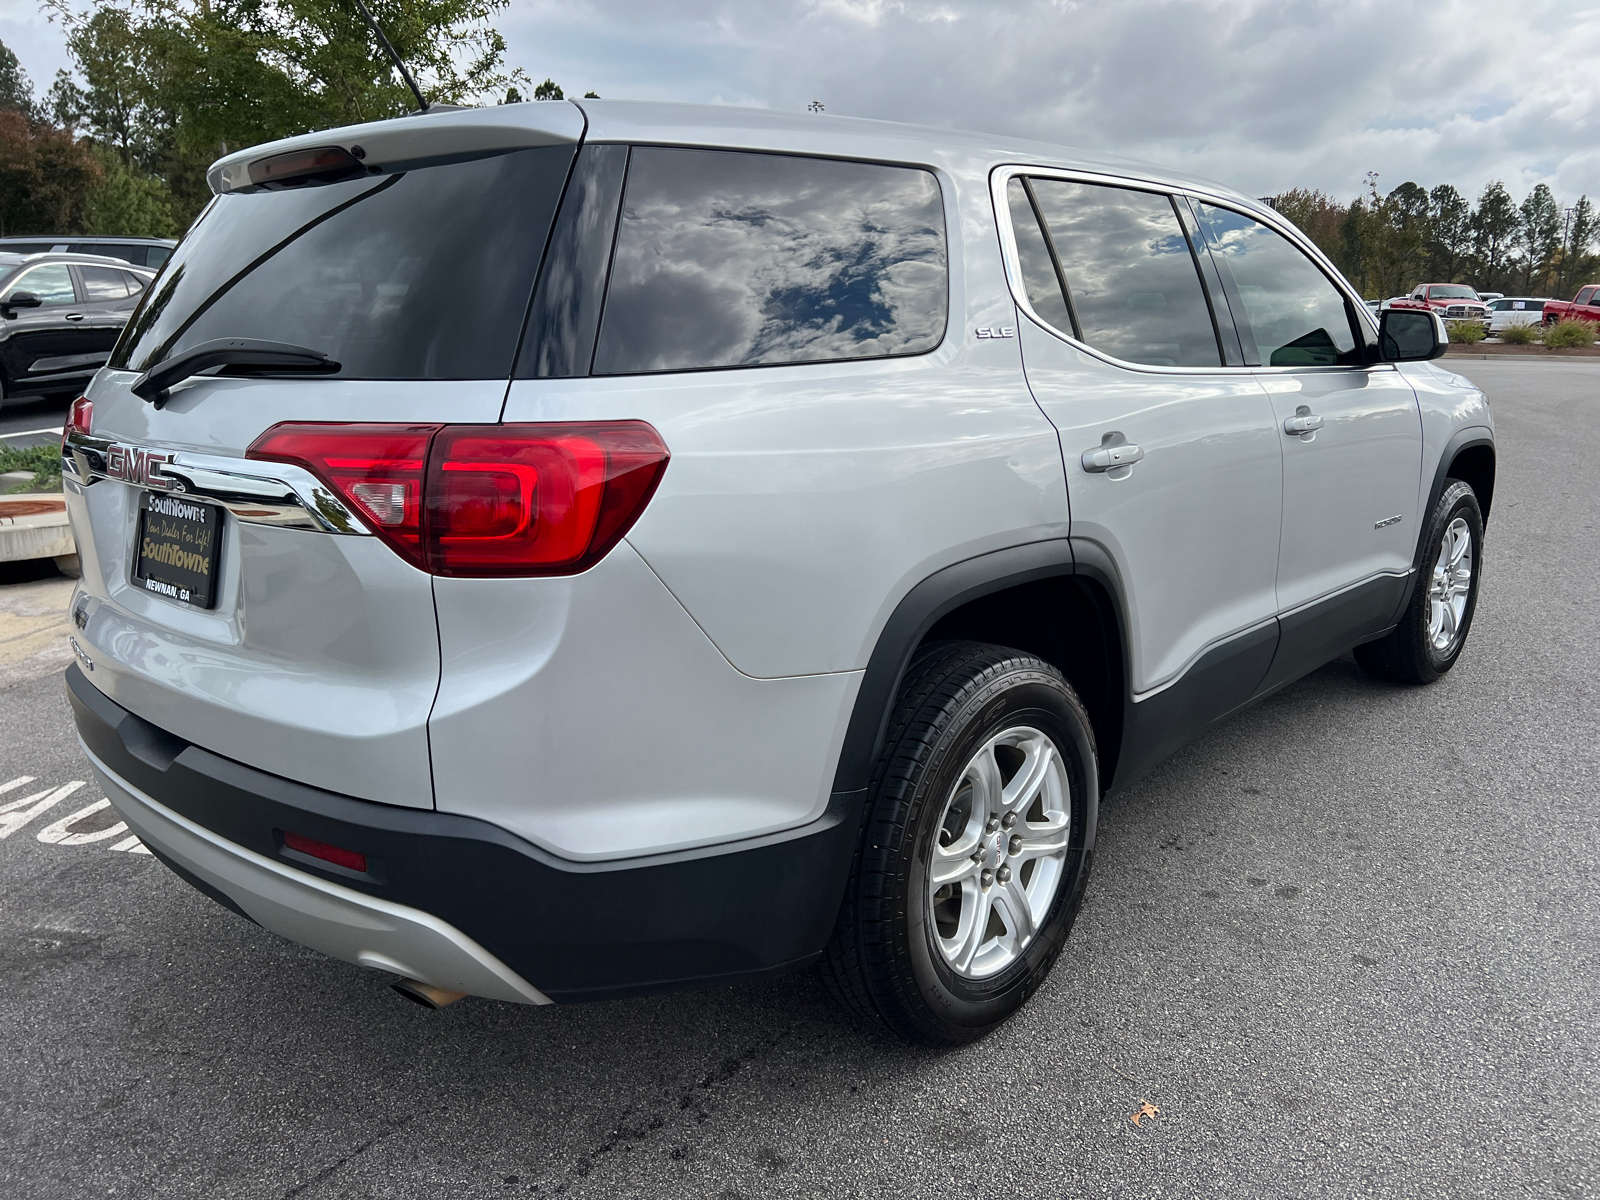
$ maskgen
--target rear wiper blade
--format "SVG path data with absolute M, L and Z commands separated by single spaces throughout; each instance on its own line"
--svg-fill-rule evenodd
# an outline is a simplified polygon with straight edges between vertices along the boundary
M 338 372 L 342 366 L 322 352 L 302 346 L 278 342 L 235 338 L 208 340 L 159 363 L 142 374 L 132 385 L 131 391 L 157 408 L 164 406 L 173 385 L 205 369 L 221 366 L 247 370 L 252 369 L 289 373 L 330 374 Z

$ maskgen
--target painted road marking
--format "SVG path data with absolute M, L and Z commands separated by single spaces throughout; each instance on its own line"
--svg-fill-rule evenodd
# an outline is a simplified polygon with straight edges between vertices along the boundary
M 83 833 L 71 833 L 72 825 L 110 807 L 110 801 L 103 798 L 42 828 L 36 839 L 47 844 L 74 846 L 98 843 L 117 837 L 123 838 L 108 849 L 149 856 L 150 852 L 136 836 L 121 837 L 129 832 L 125 822 L 119 822 L 107 828 Z M 74 780 L 53 789 L 49 788 L 0 804 L 0 841 L 27 824 L 85 785 L 84 781 Z M 24 775 L 0 784 L 0 796 L 35 782 L 35 777 Z

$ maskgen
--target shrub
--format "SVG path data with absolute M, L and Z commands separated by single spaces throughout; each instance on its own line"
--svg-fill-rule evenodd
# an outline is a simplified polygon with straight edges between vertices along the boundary
M 1544 327 L 1542 341 L 1547 347 L 1582 347 L 1594 344 L 1596 337 L 1596 325 L 1586 321 L 1567 319 Z
M 35 473 L 32 482 L 21 484 L 11 490 L 49 490 L 61 487 L 61 457 L 59 447 L 53 444 L 24 448 L 12 448 L 0 446 L 0 473 L 27 470 Z
M 1538 341 L 1540 333 L 1539 325 L 1533 324 L 1514 324 L 1503 328 L 1498 335 L 1501 342 L 1513 345 L 1529 345 Z
M 1483 340 L 1488 331 L 1488 326 L 1484 322 L 1464 321 L 1457 321 L 1449 324 L 1448 330 L 1450 342 L 1469 345 L 1475 344 Z

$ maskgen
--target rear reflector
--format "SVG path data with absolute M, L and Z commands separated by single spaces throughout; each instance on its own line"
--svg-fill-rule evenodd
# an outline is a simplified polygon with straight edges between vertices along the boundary
M 363 873 L 367 872 L 367 860 L 364 854 L 332 845 L 291 832 L 283 831 L 284 846 L 299 853 L 328 862 L 352 871 Z
M 484 577 L 574 574 L 598 562 L 627 532 L 650 500 L 670 457 L 657 431 L 642 421 L 484 426 L 427 426 L 285 423 L 270 428 L 248 449 L 248 458 L 301 464 L 335 488 L 387 543 L 413 564 L 436 575 Z

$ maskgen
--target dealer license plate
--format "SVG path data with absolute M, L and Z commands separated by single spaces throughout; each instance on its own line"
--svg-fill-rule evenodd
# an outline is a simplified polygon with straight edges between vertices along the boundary
M 150 591 L 196 607 L 211 608 L 215 603 L 222 518 L 221 506 L 191 500 L 178 494 L 141 493 L 133 576 L 135 582 Z

